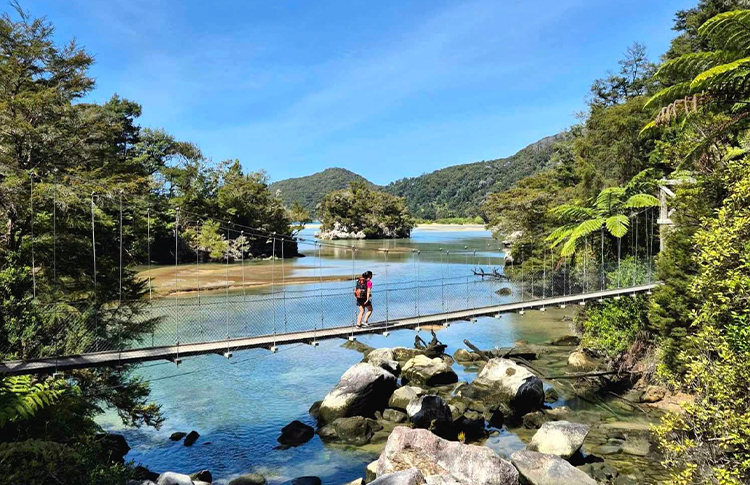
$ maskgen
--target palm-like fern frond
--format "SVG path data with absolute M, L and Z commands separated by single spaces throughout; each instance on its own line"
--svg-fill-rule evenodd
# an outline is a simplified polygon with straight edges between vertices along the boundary
M 50 405 L 57 401 L 62 394 L 61 390 L 51 388 L 48 384 L 34 383 L 30 376 L 11 376 L 0 379 L 0 428 L 10 421 L 15 421 L 30 418 L 42 408 Z
M 629 219 L 627 215 L 621 214 L 617 214 L 606 218 L 605 225 L 610 234 L 611 234 L 617 238 L 621 238 L 626 235 L 628 230 L 629 224 Z
M 740 53 L 720 50 L 719 51 L 699 52 L 686 54 L 666 62 L 656 72 L 655 77 L 662 82 L 674 84 L 686 80 L 692 79 L 701 73 L 714 67 L 732 62 L 738 59 L 738 56 L 743 57 Z M 683 96 L 687 95 L 688 93 L 683 94 Z
M 709 40 L 712 46 L 720 50 L 734 52 L 750 52 L 750 10 L 738 10 L 719 14 L 706 21 L 698 30 L 699 35 Z
M 595 213 L 592 209 L 582 206 L 570 204 L 564 204 L 554 207 L 551 211 L 552 214 L 562 218 L 575 219 L 594 217 Z
M 665 88 L 659 91 L 648 100 L 644 106 L 644 108 L 649 108 L 668 105 L 677 100 L 693 94 L 693 90 L 690 81 L 685 81 Z
M 570 236 L 575 228 L 576 228 L 576 224 L 567 224 L 553 230 L 545 239 L 547 241 L 552 241 L 549 247 L 555 247 Z
M 659 200 L 655 197 L 649 194 L 636 194 L 632 196 L 623 204 L 623 208 L 640 208 L 655 207 L 659 205 Z
M 625 187 L 609 187 L 602 190 L 597 196 L 594 202 L 596 209 L 601 213 L 607 214 L 617 209 L 622 202 L 622 199 L 626 192 Z

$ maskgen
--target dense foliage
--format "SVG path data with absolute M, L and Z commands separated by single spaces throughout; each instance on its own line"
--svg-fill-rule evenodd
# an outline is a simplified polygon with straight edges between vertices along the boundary
M 354 183 L 347 189 L 331 192 L 325 197 L 321 206 L 321 230 L 324 237 L 341 238 L 356 237 L 357 233 L 361 233 L 366 238 L 399 238 L 408 237 L 414 224 L 403 199 L 384 192 L 373 189 L 367 185 Z
M 415 217 L 426 219 L 437 219 L 455 217 L 470 217 L 483 216 L 481 206 L 488 194 L 509 188 L 519 179 L 533 174 L 548 167 L 554 143 L 565 135 L 555 135 L 539 140 L 507 158 L 453 166 L 416 177 L 406 178 L 393 182 L 383 189 L 388 192 L 406 199 L 409 210 Z

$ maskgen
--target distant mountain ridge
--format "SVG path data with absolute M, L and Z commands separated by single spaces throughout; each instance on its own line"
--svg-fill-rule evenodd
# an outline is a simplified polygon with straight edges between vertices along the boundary
M 358 174 L 342 168 L 329 168 L 308 176 L 286 179 L 272 183 L 269 187 L 272 193 L 279 192 L 286 206 L 290 206 L 296 201 L 312 214 L 316 212 L 317 207 L 323 199 L 325 195 L 332 191 L 346 188 L 353 182 L 359 182 L 374 186 L 371 182 Z
M 400 179 L 380 188 L 392 194 L 405 198 L 412 215 L 419 218 L 430 219 L 481 215 L 481 205 L 488 194 L 509 188 L 519 180 L 549 167 L 554 144 L 568 135 L 562 133 L 546 137 L 529 145 L 510 157 L 451 166 L 415 177 Z M 308 176 L 286 179 L 270 184 L 272 193 L 278 191 L 287 206 L 297 202 L 314 214 L 318 205 L 327 193 L 348 187 L 351 182 L 360 182 L 377 187 L 363 177 L 344 168 L 330 168 Z

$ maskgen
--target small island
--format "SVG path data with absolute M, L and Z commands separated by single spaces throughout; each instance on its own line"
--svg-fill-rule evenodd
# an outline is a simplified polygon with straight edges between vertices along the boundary
M 408 238 L 415 223 L 408 210 L 407 205 L 404 199 L 373 188 L 363 183 L 351 183 L 349 188 L 328 193 L 323 200 L 320 207 L 321 225 L 320 238 L 329 240 L 338 239 L 369 239 Z

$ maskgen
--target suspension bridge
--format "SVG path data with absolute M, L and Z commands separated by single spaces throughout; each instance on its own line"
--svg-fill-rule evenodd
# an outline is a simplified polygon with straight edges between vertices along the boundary
M 605 259 L 605 233 L 587 237 L 574 265 L 571 258 L 560 258 L 549 248 L 527 259 L 523 245 L 513 257 L 495 242 L 472 248 L 458 244 L 441 247 L 410 247 L 408 242 L 390 241 L 345 243 L 284 235 L 228 222 L 219 222 L 226 241 L 242 241 L 238 252 L 231 256 L 228 242 L 223 263 L 202 263 L 199 253 L 180 252 L 180 227 L 212 218 L 182 210 L 175 211 L 173 280 L 168 294 L 156 286 L 154 272 L 165 269 L 151 267 L 152 212 L 141 204 L 125 204 L 123 194 L 100 201 L 90 198 L 90 255 L 93 295 L 97 295 L 97 260 L 105 250 L 119 266 L 119 288 L 116 301 L 65 301 L 55 286 L 49 296 L 37 295 L 37 261 L 34 256 L 35 237 L 32 222 L 32 274 L 34 278 L 34 304 L 37 312 L 48 315 L 53 325 L 52 339 L 25 355 L 0 361 L 0 375 L 51 373 L 94 367 L 116 367 L 164 359 L 178 364 L 187 357 L 217 353 L 231 359 L 234 352 L 260 347 L 275 353 L 280 346 L 292 344 L 316 345 L 326 339 L 354 339 L 362 335 L 442 325 L 513 312 L 545 311 L 549 308 L 648 294 L 658 284 L 653 277 L 655 211 L 648 209 L 633 214 L 628 258 L 621 258 L 621 240 L 617 240 L 616 262 Z M 356 325 L 357 308 L 352 294 L 356 277 L 365 268 L 375 272 L 373 294 L 376 320 L 361 328 Z M 245 261 L 245 237 L 264 238 L 269 246 L 270 284 L 257 288 L 249 288 L 245 276 L 259 270 L 259 265 Z M 136 266 L 148 290 L 146 297 L 128 301 L 123 295 L 123 272 Z M 147 261 L 126 261 L 123 248 L 124 233 L 144 234 Z M 53 200 L 51 232 L 52 261 L 44 261 L 55 271 L 61 227 L 57 220 L 57 201 Z M 206 264 L 224 273 L 221 285 L 207 288 L 201 278 Z M 102 203 L 112 204 L 116 228 L 96 223 Z M 114 232 L 118 248 L 97 245 L 97 236 L 104 230 Z M 284 253 L 289 244 L 297 244 L 308 257 L 291 261 Z M 511 279 L 504 275 L 505 261 L 514 263 Z M 7 349 L 0 348 L 0 355 L 11 355 Z

